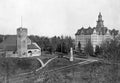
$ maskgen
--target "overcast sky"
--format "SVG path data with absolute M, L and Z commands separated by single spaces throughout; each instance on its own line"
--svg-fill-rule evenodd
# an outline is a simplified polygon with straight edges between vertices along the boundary
M 28 28 L 28 34 L 32 34 L 42 36 L 46 36 L 50 37 L 55 35 L 59 36 L 60 35 L 69 35 L 73 37 L 77 30 L 81 28 L 82 26 L 86 28 L 89 26 L 94 27 L 96 26 L 96 22 L 98 15 L 99 12 L 101 12 L 103 17 L 104 23 L 104 25 L 110 29 L 114 29 L 113 28 L 120 30 L 120 0 L 0 0 L 0 34 L 16 34 L 16 29 L 21 26 L 21 15 L 22 17 L 22 26 Z

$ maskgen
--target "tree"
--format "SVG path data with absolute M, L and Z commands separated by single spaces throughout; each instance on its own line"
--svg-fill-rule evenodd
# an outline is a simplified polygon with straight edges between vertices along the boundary
M 51 47 L 52 52 L 55 52 L 57 48 L 58 43 L 60 42 L 58 38 L 58 37 L 55 36 L 49 39 L 52 41 L 50 41 Z
M 56 51 L 58 52 L 67 53 L 67 51 L 65 50 L 67 50 L 66 46 L 64 42 L 63 42 L 59 44 L 58 43 Z
M 61 45 L 61 52 L 63 53 L 67 53 L 67 47 L 65 42 L 62 42 Z
M 70 48 L 73 47 L 73 40 L 70 36 L 66 36 L 64 39 L 64 41 L 66 48 L 66 52 L 69 53 L 70 52 Z
M 54 53 L 56 51 L 65 53 L 69 53 L 71 47 L 73 47 L 73 39 L 69 36 L 62 37 L 64 36 L 58 37 L 60 36 L 56 37 L 56 36 L 50 38 L 42 36 L 43 37 L 40 37 L 36 35 L 37 36 L 31 35 L 29 36 L 31 40 L 35 42 L 41 47 L 42 51 L 49 51 L 50 53 Z
M 78 42 L 78 51 L 81 52 L 81 44 L 82 43 Z
M 119 79 L 118 76 L 118 70 L 119 64 L 118 64 L 120 61 L 120 55 L 119 57 L 120 53 L 120 42 L 116 39 L 113 40 L 104 42 L 101 46 L 102 50 L 102 52 L 103 52 L 101 56 L 102 56 L 102 59 L 103 57 L 105 62 L 106 60 L 110 62 L 111 66 L 111 71 L 108 73 L 112 73 L 110 74 L 112 75 L 110 79 L 111 81 L 111 83 L 117 83 L 117 79 Z
M 89 39 L 84 49 L 85 53 L 88 55 L 92 56 L 94 52 L 93 50 L 93 46 L 90 40 Z
M 120 53 L 120 44 L 118 40 L 117 39 L 113 39 L 115 40 L 107 41 L 103 42 L 101 46 L 102 50 L 102 55 L 100 55 L 104 58 L 114 62 L 115 60 L 115 62 L 119 60 L 120 60 L 120 55 L 119 57 Z
M 99 55 L 100 53 L 100 48 L 97 44 L 95 50 L 95 55 Z
M 68 53 L 70 52 L 70 48 L 73 47 L 73 39 L 72 38 L 67 36 L 65 37 L 62 36 L 57 38 L 57 42 L 55 43 L 57 43 L 56 50 L 57 52 Z
M 0 43 L 3 41 L 4 35 L 0 35 Z

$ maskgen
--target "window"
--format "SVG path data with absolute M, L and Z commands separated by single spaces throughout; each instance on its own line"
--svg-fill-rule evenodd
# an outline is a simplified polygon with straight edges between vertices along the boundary
M 28 51 L 28 53 L 32 53 L 32 51 Z

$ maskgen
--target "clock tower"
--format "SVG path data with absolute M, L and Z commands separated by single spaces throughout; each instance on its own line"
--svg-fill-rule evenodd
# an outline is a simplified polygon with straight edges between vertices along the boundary
M 101 13 L 99 13 L 98 18 L 97 25 L 95 26 L 99 28 L 104 27 L 103 21 L 104 22 L 102 19 L 102 17 Z
M 18 57 L 26 57 L 27 55 L 27 30 L 28 29 L 24 28 L 21 27 L 17 29 L 17 49 Z

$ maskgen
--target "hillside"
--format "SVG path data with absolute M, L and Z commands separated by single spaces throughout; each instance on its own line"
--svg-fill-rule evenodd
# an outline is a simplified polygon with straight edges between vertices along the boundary
M 23 73 L 29 72 L 40 67 L 41 65 L 37 59 L 29 58 L 0 58 L 0 69 L 1 73 L 0 71 L 0 76 L 4 76 L 6 73 L 10 76 L 17 75 Z

